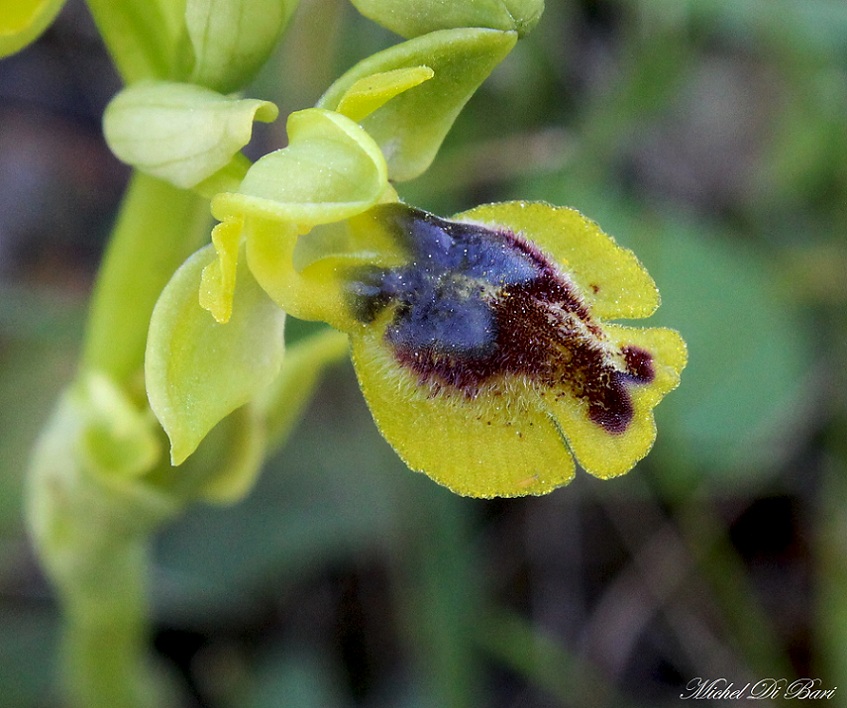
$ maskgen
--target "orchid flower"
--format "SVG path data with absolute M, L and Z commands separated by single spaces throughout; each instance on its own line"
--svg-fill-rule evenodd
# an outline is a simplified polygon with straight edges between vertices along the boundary
M 353 116 L 324 108 L 307 109 L 288 117 L 289 146 L 258 160 L 235 191 L 220 193 L 212 201 L 213 214 L 220 220 L 205 258 L 198 300 L 222 324 L 238 314 L 234 304 L 243 279 L 255 283 L 287 315 L 326 322 L 349 336 L 356 373 L 379 430 L 409 466 L 463 495 L 486 497 L 545 493 L 573 479 L 576 459 L 586 471 L 603 478 L 624 474 L 649 452 L 656 435 L 652 408 L 677 385 L 686 361 L 686 346 L 677 332 L 663 328 L 640 329 L 607 321 L 648 317 L 660 304 L 657 288 L 636 257 L 576 211 L 541 203 L 515 202 L 485 205 L 446 220 L 402 203 L 389 179 L 392 169 L 384 150 L 362 125 L 363 119 L 400 96 L 438 79 L 428 67 L 397 68 L 354 82 L 338 103 Z M 184 436 L 184 413 L 165 394 L 169 389 L 154 352 L 167 350 L 160 338 L 151 336 L 147 374 L 151 403 L 172 439 L 174 463 L 183 460 L 201 440 L 205 425 Z

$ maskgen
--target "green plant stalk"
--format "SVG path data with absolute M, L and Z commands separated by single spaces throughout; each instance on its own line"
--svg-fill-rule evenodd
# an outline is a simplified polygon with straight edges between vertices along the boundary
M 43 435 L 31 474 L 29 520 L 44 567 L 56 586 L 65 617 L 63 641 L 64 678 L 72 704 L 85 708 L 157 705 L 153 680 L 144 664 L 147 642 L 146 572 L 148 538 L 155 528 L 179 506 L 142 476 L 123 480 L 109 470 L 94 473 L 77 459 L 80 413 L 63 400 Z M 126 391 L 143 390 L 142 369 L 149 316 L 162 288 L 180 263 L 197 247 L 206 232 L 209 206 L 199 197 L 138 173 L 132 177 L 103 263 L 93 298 L 79 376 L 92 369 L 107 374 Z
M 83 367 L 106 373 L 119 383 L 129 383 L 142 369 L 148 327 L 153 308 L 162 290 L 178 266 L 202 244 L 210 219 L 207 202 L 196 195 L 140 173 L 135 173 L 132 177 L 95 286 L 82 356 Z
M 62 641 L 64 681 L 72 705 L 90 708 L 112 708 L 116 706 L 151 708 L 161 704 L 156 684 L 146 664 L 147 630 L 146 572 L 147 564 L 147 549 L 146 538 L 125 538 L 122 543 L 110 546 L 108 557 L 100 558 L 93 575 L 104 582 L 98 586 L 68 588 L 63 595 L 65 618 Z
M 153 678 L 145 664 L 147 623 L 146 573 L 149 535 L 176 508 L 142 477 L 129 480 L 116 479 L 117 469 L 92 475 L 78 455 L 80 429 L 72 399 L 61 399 L 52 423 L 44 431 L 30 476 L 29 521 L 40 557 L 56 588 L 64 612 L 63 675 L 71 704 L 87 708 L 160 706 Z M 155 303 L 174 271 L 203 241 L 210 220 L 207 200 L 140 173 L 132 174 L 92 295 L 79 375 L 80 380 L 92 370 L 106 375 L 123 390 L 143 402 L 143 362 L 149 321 Z M 88 0 L 87 4 L 115 66 L 125 82 L 176 77 L 184 37 L 179 36 L 184 2 L 152 0 Z

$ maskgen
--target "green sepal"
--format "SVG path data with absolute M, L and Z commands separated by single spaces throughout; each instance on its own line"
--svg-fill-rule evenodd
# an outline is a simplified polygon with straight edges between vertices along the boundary
M 64 4 L 65 0 L 0 0 L 0 58 L 13 54 L 35 41 L 52 22 Z
M 467 27 L 481 27 L 506 31 L 515 31 L 522 37 L 535 27 L 544 10 L 544 0 L 456 0 L 449 2 L 436 0 L 352 0 L 352 4 L 365 16 L 399 35 L 408 38 L 443 29 Z
M 193 50 L 194 60 L 191 76 L 191 81 L 224 93 L 229 93 L 243 88 L 266 62 L 297 4 L 297 0 L 188 0 L 185 12 L 186 29 Z
M 145 362 L 147 392 L 151 407 L 171 441 L 171 461 L 178 466 L 192 453 L 210 430 L 228 414 L 251 399 L 277 375 L 282 361 L 284 346 L 284 313 L 270 301 L 248 271 L 242 257 L 238 275 L 238 287 L 235 291 L 233 314 L 228 324 L 219 324 L 198 303 L 198 292 L 202 270 L 216 258 L 214 247 L 207 246 L 196 253 L 181 266 L 163 291 L 151 318 Z
M 125 88 L 108 104 L 104 117 L 104 132 L 107 143 L 118 158 L 137 169 L 182 188 L 191 188 L 241 160 L 239 151 L 251 140 L 253 121 L 270 122 L 276 119 L 279 109 L 272 103 L 255 99 L 239 99 L 225 96 L 208 89 L 191 84 L 168 82 L 142 82 Z
M 318 102 L 319 107 L 337 110 L 354 85 L 363 79 L 395 70 L 426 66 L 434 72 L 434 77 L 399 94 L 361 120 L 361 125 L 380 147 L 386 158 L 390 179 L 400 181 L 412 179 L 427 169 L 460 111 L 482 82 L 513 47 L 517 39 L 517 33 L 475 28 L 461 28 L 434 32 L 405 42 L 378 53 L 358 63 L 335 82 Z
M 184 466 L 195 465 L 206 470 L 215 470 L 211 475 L 206 472 L 204 482 L 195 492 L 195 497 L 212 503 L 229 504 L 237 502 L 251 490 L 261 470 L 267 451 L 267 438 L 265 421 L 258 408 L 251 402 L 224 418 L 211 434 L 206 436 L 196 452 L 189 457 Z
M 214 503 L 234 503 L 243 497 L 253 486 L 269 451 L 282 445 L 301 418 L 326 367 L 345 357 L 348 351 L 347 336 L 326 327 L 325 331 L 298 342 L 287 349 L 281 370 L 275 379 L 260 391 L 250 403 L 238 409 L 221 421 L 183 465 L 186 472 L 196 469 L 204 470 L 200 476 L 204 481 L 190 496 Z

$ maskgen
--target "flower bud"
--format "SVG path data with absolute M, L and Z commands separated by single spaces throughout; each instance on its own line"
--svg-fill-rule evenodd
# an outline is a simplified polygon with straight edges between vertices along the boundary
M 408 38 L 443 29 L 470 27 L 490 28 L 505 31 L 515 31 L 522 37 L 534 28 L 544 10 L 544 0 L 452 0 L 448 2 L 441 0 L 351 0 L 357 9 L 365 16 L 404 37 Z
M 186 25 L 195 61 L 189 78 L 194 82 L 223 93 L 228 93 L 244 88 L 269 57 L 297 4 L 297 0 L 188 0 L 185 13 Z
M 276 119 L 279 110 L 272 103 L 255 99 L 234 99 L 193 84 L 165 82 L 142 82 L 124 89 L 108 104 L 104 117 L 104 131 L 108 145 L 118 158 L 137 169 L 182 188 L 192 188 L 224 169 L 250 140 L 254 121 L 270 122 Z

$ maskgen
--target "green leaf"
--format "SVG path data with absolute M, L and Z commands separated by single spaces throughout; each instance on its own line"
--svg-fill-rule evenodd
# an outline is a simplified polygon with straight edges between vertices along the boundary
M 177 271 L 163 292 L 153 312 L 148 340 L 145 369 L 148 397 L 153 410 L 171 440 L 171 458 L 174 465 L 182 463 L 196 448 L 209 431 L 225 416 L 251 399 L 277 375 L 282 361 L 284 313 L 270 301 L 252 277 L 241 259 L 232 317 L 228 324 L 219 324 L 199 305 L 198 292 L 202 269 L 216 258 L 213 247 L 208 246 L 196 253 Z
M 0 0 L 0 57 L 5 57 L 18 51 L 35 41 L 42 32 L 48 27 L 64 4 L 64 0 Z
M 297 4 L 297 0 L 188 0 L 185 13 L 186 26 L 194 52 L 194 65 L 191 77 L 192 81 L 224 93 L 228 93 L 243 88 L 267 60 Z
M 360 62 L 336 81 L 319 101 L 318 106 L 335 110 L 345 99 L 356 82 L 368 77 L 399 69 L 427 66 L 435 73 L 433 78 L 399 94 L 361 120 L 361 124 L 382 149 L 388 164 L 390 178 L 399 181 L 413 179 L 428 168 L 458 114 L 482 82 L 513 47 L 518 38 L 516 33 L 488 29 L 462 28 L 434 32 L 408 41 L 378 53 Z
M 544 11 L 544 0 L 455 0 L 449 3 L 442 0 L 417 0 L 413 2 L 406 0 L 352 0 L 353 5 L 365 16 L 404 37 L 414 37 L 438 30 L 467 27 L 481 27 L 507 31 L 517 31 L 521 37 L 533 29 Z
M 276 119 L 279 110 L 272 103 L 255 99 L 234 99 L 195 85 L 169 82 L 143 82 L 124 89 L 108 105 L 104 118 L 104 130 L 107 143 L 118 158 L 144 172 L 183 188 L 191 188 L 226 168 L 250 140 L 254 120 L 270 122 Z

